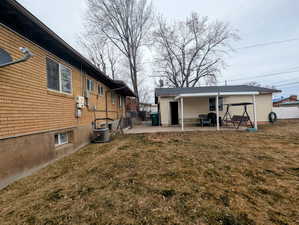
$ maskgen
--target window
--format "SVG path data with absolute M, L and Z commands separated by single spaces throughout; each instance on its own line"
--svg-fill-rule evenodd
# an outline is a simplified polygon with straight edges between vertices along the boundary
M 61 92 L 70 94 L 72 91 L 72 75 L 70 69 L 63 65 L 58 63 L 48 58 L 46 59 L 47 73 L 47 84 L 49 89 Z
M 111 93 L 111 100 L 112 104 L 115 104 L 115 94 L 113 93 Z
M 213 97 L 209 98 L 209 110 L 212 111 L 216 111 L 216 97 Z M 223 111 L 223 97 L 219 97 L 219 111 Z
M 119 98 L 119 107 L 122 107 L 124 103 L 124 97 L 120 95 Z
M 59 134 L 55 134 L 55 146 L 63 145 L 64 144 L 68 144 L 69 142 L 68 137 L 68 133 L 57 133 Z
M 101 96 L 105 95 L 104 94 L 104 90 L 103 86 L 99 85 L 98 86 L 98 94 Z
M 67 93 L 71 93 L 71 73 L 69 69 L 63 65 L 60 65 L 61 82 L 61 91 Z
M 88 91 L 93 91 L 94 89 L 94 84 L 93 80 L 91 80 L 87 79 L 87 86 L 86 86 Z
M 46 62 L 47 64 L 47 76 L 48 88 L 50 89 L 59 91 L 60 89 L 59 69 L 59 64 L 55 62 L 54 61 L 47 58 Z

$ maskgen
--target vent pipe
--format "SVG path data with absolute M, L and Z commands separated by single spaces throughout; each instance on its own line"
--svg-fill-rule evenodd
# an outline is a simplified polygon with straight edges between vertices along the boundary
M 12 65 L 19 63 L 24 62 L 31 58 L 33 55 L 28 48 L 20 47 L 19 49 L 24 55 L 23 57 L 14 61 L 10 60 L 3 63 L 0 63 L 0 68 L 1 68 Z M 3 54 L 3 50 L 5 52 L 3 49 L 2 52 Z

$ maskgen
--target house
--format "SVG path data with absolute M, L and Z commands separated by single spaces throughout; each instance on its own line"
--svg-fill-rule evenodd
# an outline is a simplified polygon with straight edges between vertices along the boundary
M 104 74 L 85 58 L 17 2 L 13 0 L 1 0 L 0 5 L 0 57 L 2 57 L 2 64 L 0 58 L 0 187 L 47 163 L 77 150 L 89 143 L 92 130 L 92 124 L 95 118 L 111 118 L 110 127 L 116 126 L 120 118 L 125 116 L 125 97 L 135 95 L 123 82 L 112 80 Z M 5 60 L 14 60 L 13 63 L 3 64 Z M 18 47 L 24 47 L 21 52 Z M 105 119 L 99 122 L 105 123 Z
M 198 123 L 198 116 L 201 114 L 207 114 L 210 112 L 215 112 L 218 116 L 223 118 L 226 112 L 227 104 L 231 104 L 229 111 L 231 115 L 242 115 L 244 112 L 244 103 L 248 103 L 247 107 L 247 111 L 256 128 L 258 123 L 262 123 L 267 122 L 269 113 L 272 112 L 272 94 L 276 92 L 280 92 L 279 90 L 245 85 L 237 85 L 235 86 L 209 86 L 193 88 L 157 88 L 155 91 L 155 100 L 158 105 L 158 109 L 160 114 L 160 122 L 162 126 L 181 125 L 183 130 L 185 125 L 193 125 Z M 217 122 L 217 129 L 219 129 L 220 124 Z
M 298 101 L 297 96 L 298 95 L 290 95 L 289 97 L 285 98 L 284 97 L 278 98 L 273 99 L 273 105 L 274 107 L 278 107 L 282 105 L 284 105 L 284 103 L 288 103 L 286 104 L 287 106 L 289 102 L 291 105 L 293 102 L 297 102 Z
M 288 101 L 290 102 L 285 102 L 280 104 L 279 106 L 282 107 L 299 107 L 299 101 Z

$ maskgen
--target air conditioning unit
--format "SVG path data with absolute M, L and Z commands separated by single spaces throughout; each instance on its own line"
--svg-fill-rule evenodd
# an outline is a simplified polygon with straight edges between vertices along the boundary
M 76 98 L 77 108 L 82 109 L 80 108 L 84 108 L 85 104 L 85 98 L 82 96 L 77 96 Z

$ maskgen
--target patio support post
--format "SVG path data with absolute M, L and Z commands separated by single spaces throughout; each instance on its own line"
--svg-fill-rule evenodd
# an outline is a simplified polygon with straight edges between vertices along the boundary
M 183 132 L 184 130 L 184 104 L 183 97 L 181 97 L 181 126 Z
M 256 96 L 254 95 L 252 96 L 253 100 L 253 104 L 254 118 L 254 127 L 257 131 L 258 127 L 257 122 L 257 118 L 256 103 Z
M 219 93 L 216 97 L 216 117 L 217 131 L 221 130 L 220 129 L 219 118 Z

